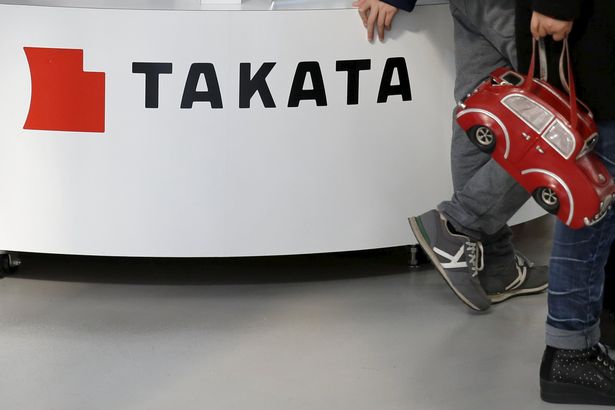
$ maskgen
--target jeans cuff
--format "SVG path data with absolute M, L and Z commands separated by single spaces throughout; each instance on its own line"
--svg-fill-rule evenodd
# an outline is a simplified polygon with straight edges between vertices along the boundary
M 589 348 L 597 344 L 600 338 L 600 321 L 599 321 L 588 328 L 581 330 L 568 330 L 556 328 L 549 324 L 546 324 L 546 344 L 549 346 L 560 349 L 584 349 Z

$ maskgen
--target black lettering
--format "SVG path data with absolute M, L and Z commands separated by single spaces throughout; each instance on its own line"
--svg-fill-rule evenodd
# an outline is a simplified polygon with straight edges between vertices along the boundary
M 300 62 L 297 67 L 291 88 L 288 104 L 288 107 L 298 107 L 301 100 L 315 100 L 317 106 L 326 106 L 327 104 L 326 94 L 321 70 L 318 62 Z M 303 89 L 308 72 L 310 74 L 312 82 L 314 88 L 310 90 Z
M 404 57 L 399 57 L 395 58 L 390 58 L 386 61 L 380 86 L 377 103 L 383 103 L 387 102 L 388 97 L 394 95 L 401 95 L 403 101 L 407 101 L 412 100 L 410 84 L 406 63 Z M 393 85 L 391 84 L 395 70 L 397 70 L 399 79 L 399 85 Z
M 250 78 L 251 68 L 251 63 L 240 63 L 239 106 L 241 108 L 250 108 L 250 102 L 254 94 L 258 92 L 265 108 L 275 108 L 276 106 L 266 81 L 266 78 L 276 64 L 275 61 L 263 64 L 252 78 Z
M 215 69 L 212 63 L 195 63 L 191 65 L 187 78 L 181 103 L 181 109 L 191 109 L 194 102 L 201 101 L 199 102 L 209 101 L 212 108 L 219 109 L 223 108 L 221 93 Z M 207 91 L 197 91 L 198 81 L 203 74 L 207 85 Z
M 347 93 L 347 105 L 356 105 L 359 101 L 359 75 L 361 70 L 371 70 L 371 60 L 367 59 L 362 60 L 352 60 L 336 61 L 336 71 L 344 71 L 348 72 Z
M 160 74 L 172 74 L 172 63 L 150 62 L 133 62 L 132 67 L 132 73 L 138 73 L 145 74 L 145 108 L 158 108 L 159 104 L 159 80 Z

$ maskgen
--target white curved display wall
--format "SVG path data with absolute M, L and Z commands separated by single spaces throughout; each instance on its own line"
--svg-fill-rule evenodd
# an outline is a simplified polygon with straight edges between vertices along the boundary
M 400 12 L 386 42 L 367 43 L 365 30 L 356 11 L 334 2 L 336 9 L 307 9 L 306 3 L 248 1 L 234 10 L 219 10 L 233 6 L 203 7 L 199 1 L 0 1 L 0 181 L 2 187 L 0 249 L 69 254 L 150 256 L 228 256 L 293 254 L 379 248 L 413 243 L 406 216 L 423 212 L 451 195 L 449 156 L 453 79 L 452 24 L 446 4 L 421 5 L 411 14 Z M 531 203 L 514 220 L 525 221 L 542 213 Z

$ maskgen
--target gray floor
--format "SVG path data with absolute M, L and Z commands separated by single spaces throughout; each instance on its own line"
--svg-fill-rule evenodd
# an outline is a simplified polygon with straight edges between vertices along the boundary
M 539 401 L 538 368 L 542 351 L 546 296 L 525 297 L 499 305 L 486 314 L 473 314 L 458 301 L 430 267 L 412 271 L 407 268 L 405 249 L 393 249 L 376 252 L 275 258 L 172 260 L 90 258 L 26 254 L 20 275 L 0 280 L 0 409 L 281 409 L 387 410 L 392 409 L 556 409 Z M 535 259 L 547 260 L 551 222 L 545 218 L 516 230 L 519 247 Z

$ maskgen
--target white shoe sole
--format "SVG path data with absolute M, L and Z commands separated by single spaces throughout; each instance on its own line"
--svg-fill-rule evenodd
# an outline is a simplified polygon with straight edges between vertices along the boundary
M 543 293 L 548 287 L 547 283 L 539 287 L 523 289 L 517 289 L 509 292 L 505 292 L 498 294 L 488 294 L 489 298 L 493 304 L 497 304 L 505 301 L 511 298 L 519 296 L 524 296 L 538 294 Z

